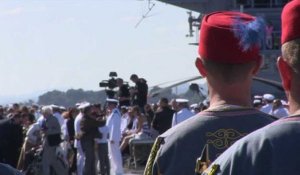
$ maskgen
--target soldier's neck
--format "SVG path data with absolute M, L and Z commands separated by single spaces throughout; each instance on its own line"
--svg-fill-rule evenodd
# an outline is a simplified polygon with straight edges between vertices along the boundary
M 208 85 L 210 100 L 210 106 L 229 105 L 234 105 L 246 107 L 251 107 L 251 81 L 246 81 L 246 80 L 242 82 L 229 84 L 223 83 L 221 83 L 217 81 L 212 81 L 206 80 L 208 81 Z
M 238 94 L 240 93 L 232 92 L 231 94 L 227 94 L 221 95 L 223 94 L 215 93 L 211 92 L 210 99 L 210 107 L 222 106 L 223 105 L 233 105 L 245 107 L 249 107 L 253 106 L 251 105 L 250 94 Z
M 289 109 L 290 115 L 300 115 L 300 104 L 296 104 L 290 103 L 290 105 Z

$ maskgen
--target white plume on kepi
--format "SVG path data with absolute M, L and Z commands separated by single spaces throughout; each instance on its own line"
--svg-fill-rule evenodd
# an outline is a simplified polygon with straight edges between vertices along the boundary
M 270 94 L 264 94 L 263 97 L 263 99 L 270 101 L 274 100 L 275 99 L 274 95 Z

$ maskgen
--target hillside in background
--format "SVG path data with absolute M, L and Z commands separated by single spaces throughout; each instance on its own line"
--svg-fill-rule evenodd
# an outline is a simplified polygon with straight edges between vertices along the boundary
M 67 107 L 74 106 L 77 102 L 87 101 L 91 103 L 104 103 L 106 98 L 106 94 L 104 90 L 98 91 L 85 91 L 82 89 L 70 89 L 65 92 L 57 90 L 50 91 L 43 94 L 38 97 L 38 99 L 37 103 L 41 105 L 47 105 L 54 104 Z

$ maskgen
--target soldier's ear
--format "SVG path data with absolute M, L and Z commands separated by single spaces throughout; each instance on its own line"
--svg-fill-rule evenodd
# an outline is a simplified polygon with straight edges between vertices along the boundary
M 286 91 L 290 91 L 291 87 L 291 68 L 288 64 L 283 58 L 283 57 L 279 56 L 281 57 L 278 57 L 277 64 L 282 81 L 283 86 Z
M 206 77 L 207 75 L 206 69 L 205 68 L 203 64 L 203 62 L 201 58 L 197 57 L 195 61 L 195 64 L 198 70 L 202 76 L 202 77 Z
M 263 59 L 259 59 L 255 62 L 255 66 L 252 73 L 254 74 L 252 75 L 257 75 L 257 74 L 259 71 L 263 63 Z

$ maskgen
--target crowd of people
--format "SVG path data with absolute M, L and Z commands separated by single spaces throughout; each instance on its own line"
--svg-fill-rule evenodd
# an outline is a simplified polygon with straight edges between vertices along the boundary
M 161 98 L 156 104 L 147 104 L 147 95 L 148 87 L 145 79 L 140 78 L 134 74 L 129 78 L 135 83 L 135 87 L 130 89 L 125 86 L 122 79 L 117 79 L 119 91 L 114 98 L 108 98 L 103 108 L 101 104 L 91 104 L 87 102 L 81 102 L 68 109 L 56 105 L 40 106 L 22 106 L 15 104 L 8 107 L 0 107 L 0 172 L 19 174 L 39 174 L 48 175 L 52 174 L 61 175 L 72 174 L 83 175 L 108 174 L 119 175 L 124 174 L 123 161 L 131 142 L 136 139 L 156 139 L 148 159 L 144 175 L 157 175 L 162 174 L 171 175 L 201 174 L 205 175 L 224 174 L 254 174 L 258 175 L 271 174 L 277 175 L 288 174 L 298 174 L 300 170 L 299 164 L 300 130 L 299 124 L 300 102 L 299 86 L 300 38 L 300 0 L 293 0 L 284 7 L 282 14 L 282 56 L 278 58 L 278 67 L 287 97 L 287 101 L 278 99 L 272 94 L 257 95 L 251 98 L 251 90 L 252 78 L 257 74 L 262 63 L 259 47 L 262 38 L 260 36 L 265 29 L 264 23 L 261 19 L 244 13 L 231 11 L 215 12 L 204 16 L 201 25 L 201 36 L 199 42 L 199 56 L 196 60 L 196 66 L 202 76 L 206 78 L 209 91 L 209 99 L 197 104 L 189 104 L 188 99 L 173 99 Z
M 139 139 L 153 140 L 159 135 L 164 133 L 169 129 L 175 126 L 200 112 L 209 108 L 209 100 L 205 100 L 198 104 L 189 104 L 189 100 L 180 98 L 176 99 L 168 99 L 163 97 L 156 104 L 146 104 L 142 110 L 139 105 L 120 106 L 120 102 L 116 99 L 107 99 L 105 108 L 100 104 L 91 104 L 87 102 L 78 103 L 73 107 L 67 108 L 55 105 L 45 106 L 31 105 L 33 106 L 21 106 L 17 103 L 5 108 L 0 106 L 0 114 L 1 118 L 0 127 L 0 162 L 8 164 L 27 174 L 41 173 L 50 175 L 52 170 L 59 174 L 96 174 L 97 169 L 100 174 L 106 175 L 115 172 L 115 174 L 122 174 L 123 170 L 124 158 L 128 158 L 130 151 L 129 147 L 131 141 Z M 283 107 L 285 112 L 287 104 L 280 106 L 276 104 L 281 101 L 276 99 L 270 94 L 265 94 L 261 96 L 254 96 L 253 106 L 262 111 L 269 114 L 274 114 Z M 40 157 L 40 162 L 35 161 Z M 94 167 L 97 163 L 98 167 Z M 55 161 L 58 159 L 62 161 Z
M 178 124 L 191 117 L 200 111 L 208 107 L 208 103 L 205 100 L 203 103 L 190 105 L 188 99 L 173 99 L 161 98 L 157 103 L 151 104 L 147 104 L 147 85 L 145 79 L 139 79 L 134 73 L 130 78 L 136 85 L 135 89 L 130 89 L 121 78 L 116 79 L 119 89 L 114 98 L 108 98 L 104 104 L 91 104 L 88 102 L 80 102 L 69 108 L 52 104 L 52 105 L 41 106 L 37 105 L 25 106 L 16 103 L 5 107 L 0 106 L 0 163 L 5 163 L 17 169 L 24 174 L 67 174 L 90 175 L 98 173 L 106 175 L 109 174 L 123 174 L 123 165 L 126 157 L 130 163 L 132 158 L 130 151 L 130 142 L 136 140 L 153 140 L 159 135 Z M 145 164 L 147 160 L 141 160 L 140 163 Z

